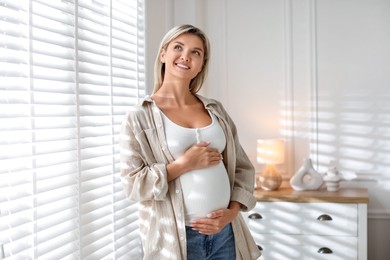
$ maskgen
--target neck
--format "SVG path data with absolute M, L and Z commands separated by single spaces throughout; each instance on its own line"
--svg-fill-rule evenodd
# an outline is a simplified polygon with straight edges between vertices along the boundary
M 188 106 L 193 105 L 198 102 L 196 97 L 189 92 L 188 93 L 184 93 L 180 92 L 181 93 L 158 91 L 151 97 L 161 106 L 174 107 L 184 107 Z
M 193 103 L 194 99 L 194 95 L 189 91 L 189 85 L 187 84 L 183 84 L 183 82 L 179 83 L 180 82 L 164 82 L 157 92 L 153 94 L 153 96 L 166 101 L 173 104 L 181 104 L 183 105 Z

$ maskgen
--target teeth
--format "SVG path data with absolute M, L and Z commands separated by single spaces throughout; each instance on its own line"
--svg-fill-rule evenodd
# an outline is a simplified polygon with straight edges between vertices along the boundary
M 189 69 L 189 67 L 182 64 L 177 64 L 177 66 L 182 68 Z

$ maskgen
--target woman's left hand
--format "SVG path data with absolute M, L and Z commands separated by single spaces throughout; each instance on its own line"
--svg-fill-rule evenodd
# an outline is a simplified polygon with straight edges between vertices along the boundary
M 206 218 L 197 219 L 192 222 L 190 226 L 195 230 L 202 234 L 209 235 L 215 234 L 219 232 L 228 224 L 233 221 L 238 214 L 240 209 L 240 203 L 232 201 L 228 209 L 222 209 L 214 211 L 209 213 Z

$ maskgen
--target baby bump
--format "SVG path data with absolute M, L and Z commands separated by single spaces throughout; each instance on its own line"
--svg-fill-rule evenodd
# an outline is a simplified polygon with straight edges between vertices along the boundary
M 230 199 L 230 186 L 228 176 L 224 165 L 222 163 L 209 168 L 187 172 L 180 177 L 183 193 L 186 217 L 186 224 L 189 224 L 193 219 L 204 217 L 210 212 L 219 209 L 228 207 Z

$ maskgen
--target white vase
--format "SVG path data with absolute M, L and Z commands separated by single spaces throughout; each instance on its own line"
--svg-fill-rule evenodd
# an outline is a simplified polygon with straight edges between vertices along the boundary
M 317 172 L 313 167 L 312 162 L 310 158 L 306 158 L 304 161 L 303 165 L 298 170 L 290 180 L 290 184 L 293 189 L 298 191 L 309 190 L 317 190 L 321 187 L 323 183 L 323 179 L 322 175 Z
M 328 191 L 338 191 L 340 187 L 340 182 L 342 179 L 339 172 L 336 167 L 332 167 L 328 169 L 323 178 L 324 181 Z

